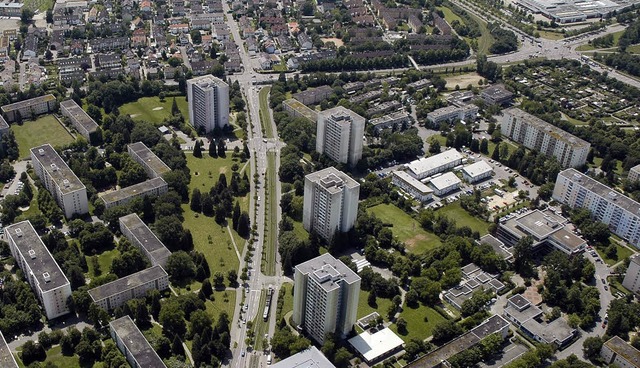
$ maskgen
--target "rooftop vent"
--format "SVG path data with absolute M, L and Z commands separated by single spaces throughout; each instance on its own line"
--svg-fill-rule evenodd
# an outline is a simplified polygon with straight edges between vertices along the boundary
M 43 276 L 45 283 L 49 282 L 51 281 L 51 277 L 49 273 L 48 272 L 44 272 L 42 276 Z
M 45 151 L 43 151 L 45 150 L 41 148 L 37 150 L 39 151 L 38 152 L 40 156 L 44 156 Z
M 64 179 L 63 182 L 63 183 L 65 187 L 69 187 L 70 185 L 70 183 L 68 179 Z
M 21 235 L 23 234 L 21 229 L 19 228 L 18 227 L 15 231 L 16 235 L 19 237 L 23 236 Z
M 32 260 L 36 258 L 36 255 L 35 250 L 31 249 L 28 252 L 29 255 Z
M 58 169 L 57 165 L 54 163 L 53 162 L 50 166 L 53 171 L 57 171 Z

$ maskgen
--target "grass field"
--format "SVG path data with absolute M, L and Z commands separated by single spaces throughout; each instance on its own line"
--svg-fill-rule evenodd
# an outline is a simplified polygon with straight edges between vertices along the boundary
M 489 50 L 495 41 L 493 37 L 488 30 L 487 23 L 483 20 L 479 18 L 472 13 L 468 13 L 473 20 L 477 23 L 479 27 L 481 32 L 481 36 L 478 40 L 478 48 L 477 52 L 480 54 L 484 54 L 486 55 L 491 54 Z
M 386 321 L 387 319 L 387 312 L 389 308 L 393 303 L 392 300 L 380 297 L 376 298 L 376 304 L 377 304 L 375 308 L 368 304 L 368 299 L 370 292 L 362 290 L 360 290 L 358 306 L 357 315 L 357 319 L 359 319 L 374 312 L 378 312 Z
M 488 230 L 489 223 L 474 217 L 467 212 L 463 209 L 461 207 L 459 202 L 455 202 L 439 209 L 438 208 L 438 212 L 445 215 L 449 218 L 455 220 L 458 227 L 464 226 L 468 226 L 474 231 L 478 231 L 482 235 L 486 234 Z
M 214 301 L 207 300 L 205 303 L 206 309 L 209 315 L 210 315 L 217 321 L 218 317 L 221 312 L 226 312 L 231 320 L 232 319 L 236 302 L 235 301 L 236 293 L 233 291 L 222 290 L 220 291 L 214 291 Z
M 631 250 L 619 244 L 614 240 L 610 240 L 610 243 L 616 245 L 617 253 L 617 257 L 614 259 L 607 257 L 605 253 L 605 249 L 600 247 L 595 247 L 598 254 L 607 265 L 611 266 L 631 256 L 633 253 Z
M 16 141 L 18 145 L 20 158 L 27 158 L 30 154 L 29 150 L 33 147 L 48 143 L 55 147 L 66 145 L 74 141 L 73 137 L 66 130 L 56 119 L 53 115 L 45 115 L 34 121 L 27 120 L 21 125 L 15 124 L 11 124 L 11 129 L 15 135 Z
M 105 251 L 98 255 L 98 262 L 100 267 L 100 271 L 101 271 L 100 275 L 104 275 L 110 272 L 111 263 L 115 257 L 119 255 L 119 251 L 115 248 L 110 250 Z M 92 277 L 96 277 L 95 273 L 93 269 L 92 263 L 90 260 L 92 256 L 85 256 L 88 267 L 88 274 Z
M 446 21 L 450 24 L 455 20 L 458 20 L 461 24 L 465 24 L 464 20 L 461 18 L 456 14 L 449 8 L 448 7 L 440 6 L 441 7 L 437 7 L 437 9 L 442 11 L 444 15 Z
M 186 152 L 187 164 L 191 172 L 191 181 L 189 187 L 190 191 L 198 187 L 202 193 L 204 191 L 209 191 L 211 187 L 216 185 L 220 174 L 225 174 L 228 185 L 230 182 L 232 172 L 231 167 L 234 163 L 238 163 L 239 167 L 241 168 L 243 164 L 238 160 L 234 161 L 231 157 L 231 151 L 227 152 L 227 158 L 213 158 L 209 156 L 206 150 L 204 150 L 202 158 L 196 158 L 190 152 Z
M 269 111 L 268 97 L 270 89 L 270 87 L 265 87 L 260 90 L 259 95 L 260 109 L 259 113 L 262 126 L 264 128 L 264 132 L 267 138 L 273 138 L 275 137 L 272 126 Z
M 24 6 L 29 9 L 34 10 L 39 10 L 40 12 L 44 12 L 48 9 L 53 9 L 54 0 L 25 0 L 24 2 Z
M 293 221 L 294 230 L 293 228 L 293 230 L 296 235 L 298 239 L 305 240 L 309 239 L 309 232 L 307 232 L 304 228 L 302 223 L 301 222 Z
M 143 120 L 158 125 L 162 125 L 164 119 L 171 116 L 171 108 L 173 101 L 173 97 L 167 97 L 164 102 L 160 102 L 159 97 L 143 97 L 134 102 L 128 103 L 120 107 L 119 110 L 121 114 L 129 114 L 135 120 Z M 185 119 L 187 123 L 189 120 L 189 115 L 188 106 L 185 95 L 175 97 L 177 105 Z
M 463 74 L 447 77 L 445 77 L 446 85 L 448 90 L 454 90 L 456 85 L 463 89 L 470 85 L 477 86 L 479 85 L 479 81 L 484 79 L 476 73 L 466 73 L 468 74 Z M 446 143 L 446 137 L 442 137 L 445 138 Z
M 394 205 L 386 204 L 381 204 L 368 209 L 368 211 L 374 214 L 385 223 L 393 224 L 391 228 L 392 232 L 400 241 L 404 242 L 408 251 L 419 255 L 429 249 L 435 248 L 441 244 L 440 239 L 434 234 L 429 233 L 423 230 L 418 222 L 410 216 Z
M 406 342 L 412 339 L 416 339 L 423 340 L 432 335 L 432 331 L 435 325 L 446 320 L 437 311 L 427 306 L 421 306 L 417 308 L 412 308 L 404 305 L 400 317 L 407 321 L 407 334 L 402 334 L 398 332 L 396 324 L 393 324 L 389 327 L 402 338 Z
M 277 214 L 279 204 L 276 198 L 276 185 L 277 177 L 275 167 L 275 152 L 267 152 L 266 194 L 264 232 L 264 252 L 262 262 L 264 273 L 270 276 L 275 274 L 275 269 L 278 231 Z
M 538 32 L 540 35 L 540 37 L 551 40 L 560 40 L 564 38 L 564 36 L 562 33 L 547 31 L 538 31 Z
M 285 289 L 284 298 L 284 303 L 282 309 L 282 316 L 284 316 L 289 312 L 293 310 L 293 296 L 292 291 L 294 286 L 290 283 L 285 283 L 281 285 L 283 286 L 281 287 Z
M 52 363 L 54 366 L 68 368 L 100 368 L 104 367 L 103 362 L 98 362 L 94 364 L 80 365 L 79 359 L 79 355 L 68 356 L 64 356 L 61 351 L 61 347 L 58 345 L 48 350 L 46 360 L 42 363 L 42 366 L 47 363 Z M 19 367 L 24 367 L 24 365 L 20 359 L 16 355 L 16 360 L 18 363 Z

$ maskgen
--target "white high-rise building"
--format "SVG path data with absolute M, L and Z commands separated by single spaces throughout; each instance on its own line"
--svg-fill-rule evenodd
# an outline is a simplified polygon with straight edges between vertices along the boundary
M 341 106 L 338 106 L 318 113 L 316 144 L 316 151 L 325 154 L 336 162 L 348 164 L 350 166 L 355 166 L 362 157 L 365 118 L 350 110 Z
M 313 259 L 296 266 L 294 276 L 294 299 L 293 322 L 299 328 L 305 331 L 318 343 L 322 344 L 327 333 L 335 333 L 343 337 L 350 333 L 356 321 L 361 279 L 354 271 L 328 253 L 326 253 Z
M 622 283 L 623 286 L 634 293 L 638 293 L 640 290 L 640 255 L 636 254 L 630 258 L 630 262 L 624 279 Z
M 187 92 L 189 108 L 189 114 L 190 124 L 198 130 L 203 130 L 208 133 L 216 128 L 223 128 L 229 124 L 229 85 L 222 80 L 211 75 L 205 75 L 187 80 Z
M 305 177 L 303 213 L 303 226 L 309 232 L 314 231 L 329 242 L 337 231 L 347 232 L 354 226 L 358 209 L 359 189 L 359 183 L 344 173 L 332 167 L 330 167 L 310 174 Z
M 5 232 L 11 253 L 19 267 L 40 301 L 48 319 L 53 319 L 69 313 L 68 301 L 72 293 L 69 281 L 29 221 L 23 221 L 6 227 Z
M 635 246 L 640 248 L 640 204 L 632 199 L 589 177 L 574 169 L 568 169 L 558 173 L 552 198 L 572 208 L 585 208 L 590 211 L 594 219 L 608 225 L 612 232 Z
M 547 156 L 555 156 L 562 167 L 577 167 L 585 164 L 590 148 L 590 144 L 582 139 L 577 137 L 518 108 L 508 108 L 503 111 L 503 118 L 501 124 L 501 134 L 514 141 L 521 144 L 530 149 L 536 150 Z
M 81 215 L 89 212 L 87 192 L 85 186 L 73 172 L 50 144 L 46 144 L 38 147 L 31 148 L 30 153 L 35 173 L 41 180 L 45 187 L 51 194 L 63 211 L 66 218 L 70 218 L 77 214 Z

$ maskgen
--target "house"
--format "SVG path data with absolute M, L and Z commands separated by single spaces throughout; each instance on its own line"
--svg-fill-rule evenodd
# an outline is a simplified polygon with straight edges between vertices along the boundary
M 262 53 L 261 53 L 258 59 L 259 64 L 262 70 L 270 70 L 272 66 L 271 64 L 271 60 L 268 54 Z
M 286 52 L 291 51 L 293 47 L 289 38 L 289 37 L 282 35 L 284 36 L 278 36 L 276 39 L 280 48 L 281 52 Z
M 270 32 L 272 36 L 288 35 L 288 26 L 285 24 L 275 24 L 270 27 Z
M 133 31 L 132 38 L 132 43 L 134 47 L 139 47 L 144 46 L 147 44 L 147 40 L 146 31 L 143 29 L 137 29 Z
M 272 40 L 268 40 L 263 43 L 263 47 L 264 51 L 270 54 L 273 54 L 275 51 L 275 45 Z
M 174 35 L 176 35 L 180 33 L 188 33 L 189 31 L 189 25 L 185 23 L 178 23 L 176 24 L 171 24 L 169 27 L 169 32 Z
M 22 59 L 25 60 L 29 58 L 35 57 L 37 56 L 38 44 L 38 39 L 35 35 L 29 34 L 25 37 L 24 44 L 22 47 Z
M 301 50 L 311 50 L 313 46 L 311 39 L 306 33 L 302 32 L 300 32 L 297 37 Z

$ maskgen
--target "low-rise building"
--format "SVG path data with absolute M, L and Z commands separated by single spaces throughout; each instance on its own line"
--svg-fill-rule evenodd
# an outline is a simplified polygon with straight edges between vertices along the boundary
M 137 246 L 148 259 L 153 266 L 159 265 L 164 267 L 171 253 L 166 247 L 140 218 L 136 213 L 133 213 L 119 218 L 120 230 L 125 237 L 130 240 L 133 245 Z
M 612 366 L 623 368 L 636 368 L 640 367 L 640 351 L 626 342 L 621 338 L 617 336 L 614 336 L 603 344 L 600 354 L 601 357 L 604 361 L 604 363 Z
M 404 111 L 400 111 L 369 120 L 368 123 L 373 126 L 374 131 L 378 133 L 384 129 L 402 129 L 410 125 L 412 120 L 410 114 Z
M 479 291 L 492 292 L 496 294 L 505 288 L 505 285 L 494 276 L 481 270 L 478 266 L 473 263 L 471 263 L 461 268 L 462 274 L 462 281 L 456 286 L 444 292 L 443 299 L 445 300 L 458 309 L 461 309 L 464 302 L 472 297 L 474 293 Z
M 37 97 L 6 105 L 1 107 L 2 112 L 8 122 L 13 122 L 18 120 L 27 119 L 43 114 L 46 114 L 54 111 L 56 104 L 56 98 L 51 93 L 46 95 Z
M 384 328 L 373 333 L 367 330 L 360 334 L 348 340 L 349 344 L 354 348 L 360 357 L 362 357 L 367 364 L 372 365 L 394 354 L 402 349 L 404 341 L 388 328 Z
M 309 348 L 271 365 L 272 368 L 336 368 L 315 346 L 311 345 Z
M 508 246 L 498 239 L 490 234 L 488 234 L 481 237 L 477 242 L 480 244 L 487 244 L 491 246 L 494 252 L 501 256 L 506 261 L 511 263 L 514 259 L 514 251 L 513 247 Z
M 468 104 L 460 107 L 456 106 L 449 106 L 437 109 L 427 114 L 427 120 L 432 124 L 438 124 L 442 122 L 448 122 L 450 123 L 457 120 L 467 122 L 472 122 L 476 120 L 477 115 L 479 111 L 478 107 L 472 104 Z
M 69 281 L 58 264 L 42 241 L 29 221 L 24 221 L 5 227 L 5 234 L 12 255 L 16 261 L 17 266 L 22 270 L 25 277 L 41 303 L 47 318 L 52 319 L 65 315 L 69 313 L 68 302 L 72 293 Z
M 291 98 L 283 101 L 283 110 L 293 117 L 303 117 L 313 122 L 317 122 L 318 114 L 315 110 L 311 109 L 299 101 L 295 99 Z
M 310 88 L 304 91 L 293 94 L 293 98 L 297 100 L 306 105 L 316 104 L 325 100 L 329 98 L 333 92 L 333 87 L 326 85 L 315 88 Z
M 141 164 L 148 176 L 151 178 L 161 177 L 171 170 L 157 155 L 142 142 L 138 142 L 127 145 L 128 152 L 135 162 Z
M 62 115 L 68 118 L 71 123 L 78 132 L 90 142 L 92 134 L 94 134 L 98 128 L 98 124 L 73 100 L 69 99 L 60 103 L 60 107 Z
M 440 176 L 432 179 L 431 179 L 428 184 L 433 190 L 436 196 L 442 196 L 452 191 L 456 190 L 460 187 L 461 181 L 453 172 L 448 172 Z
M 163 291 L 169 288 L 169 276 L 161 266 L 157 265 L 151 267 L 89 290 L 88 293 L 96 305 L 107 311 L 112 310 L 121 306 L 131 299 L 141 298 L 145 297 L 148 291 L 153 289 Z
M 475 163 L 466 166 L 462 168 L 463 179 L 470 183 L 474 183 L 490 177 L 493 175 L 493 169 L 486 161 L 482 160 Z
M 501 84 L 497 84 L 486 88 L 482 91 L 480 95 L 483 100 L 488 104 L 493 105 L 507 105 L 513 101 L 514 94 L 505 88 L 505 86 Z
M 433 190 L 412 176 L 403 171 L 394 171 L 392 174 L 392 183 L 417 200 L 423 203 L 430 201 L 432 198 Z
M 110 192 L 104 194 L 100 197 L 104 203 L 106 209 L 113 207 L 126 204 L 139 197 L 150 196 L 157 196 L 166 193 L 168 190 L 168 184 L 160 177 L 156 177 L 137 184 L 136 184 Z
M 415 160 L 406 165 L 409 174 L 420 180 L 424 179 L 432 175 L 446 171 L 446 170 L 454 168 L 462 163 L 463 155 L 453 148 L 441 153 L 428 157 Z
M 134 368 L 146 368 L 150 367 L 159 368 L 167 367 L 146 339 L 142 333 L 128 315 L 124 316 L 109 323 L 111 337 L 114 341 L 129 363 Z

